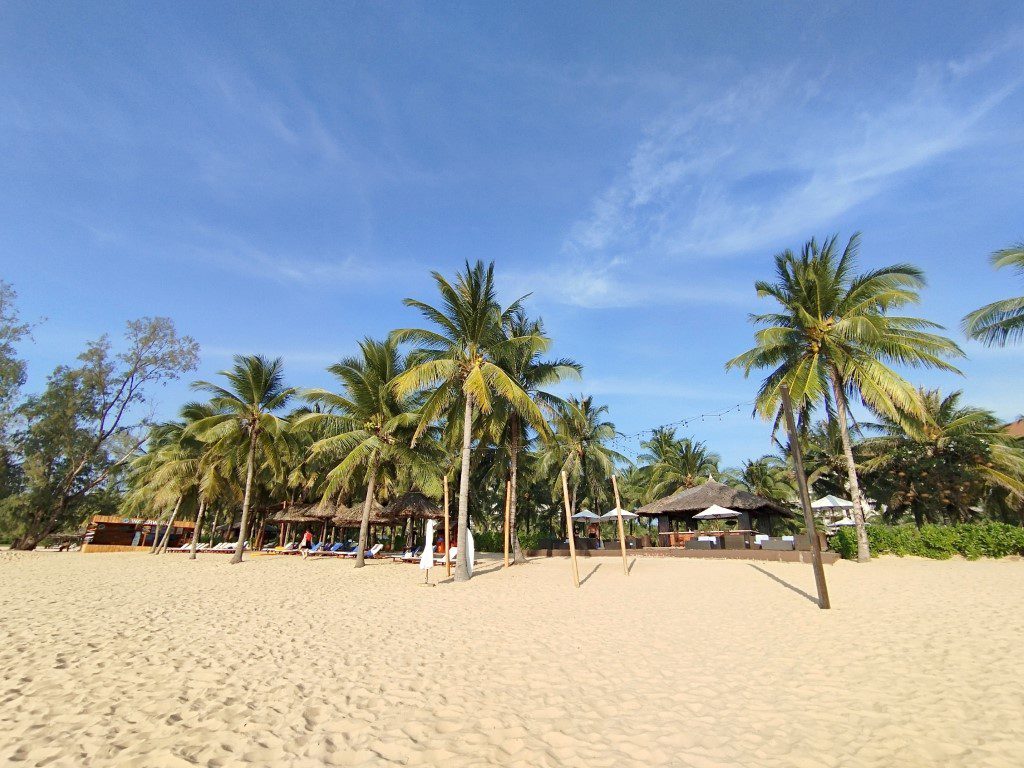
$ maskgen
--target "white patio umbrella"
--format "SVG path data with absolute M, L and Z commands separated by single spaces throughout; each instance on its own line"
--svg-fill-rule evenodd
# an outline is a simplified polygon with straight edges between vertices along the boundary
M 715 504 L 701 512 L 694 515 L 692 519 L 701 520 L 724 519 L 738 518 L 741 514 L 737 511 Z
M 854 520 L 848 517 L 844 517 L 839 520 L 828 524 L 829 527 L 840 527 L 855 526 L 856 524 Z
M 639 517 L 636 513 L 617 508 L 609 511 L 601 515 L 599 519 L 603 521 L 615 521 L 620 513 L 622 518 L 624 520 L 636 519 Z
M 433 519 L 428 519 L 426 526 L 424 548 L 420 559 L 419 568 L 428 571 L 432 568 L 434 563 L 433 556 L 433 542 L 435 522 Z
M 571 516 L 573 520 L 596 521 L 600 521 L 602 517 L 588 510 L 581 510 L 581 511 Z
M 846 500 L 830 494 L 812 502 L 811 506 L 815 509 L 851 509 L 855 506 L 852 501 Z

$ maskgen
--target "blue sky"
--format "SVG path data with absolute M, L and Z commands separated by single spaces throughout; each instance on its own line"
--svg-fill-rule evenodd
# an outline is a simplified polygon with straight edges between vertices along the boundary
M 434 298 L 429 270 L 452 274 L 465 259 L 495 260 L 505 298 L 527 292 L 557 342 L 553 354 L 573 356 L 586 366 L 580 389 L 609 404 L 614 422 L 626 433 L 751 401 L 757 383 L 723 370 L 724 361 L 751 346 L 754 279 L 769 275 L 771 254 L 815 236 L 862 230 L 864 267 L 908 260 L 925 268 L 930 282 L 919 312 L 956 330 L 960 316 L 984 302 L 1022 292 L 1018 279 L 988 269 L 986 254 L 1024 238 L 1024 7 L 1019 3 L 852 3 L 787 3 L 767 14 L 759 3 L 272 4 L 3 4 L 0 27 L 0 276 L 16 285 L 27 318 L 47 317 L 23 351 L 31 360 L 30 388 L 38 388 L 53 365 L 73 359 L 85 341 L 141 315 L 169 315 L 203 346 L 202 377 L 213 376 L 237 352 L 282 355 L 292 384 L 329 385 L 324 366 L 353 350 L 355 340 L 417 321 L 402 297 Z M 1022 349 L 990 351 L 967 343 L 966 377 L 914 373 L 914 381 L 966 391 L 969 399 L 1009 418 L 1024 410 Z M 770 449 L 767 427 L 741 411 L 687 428 L 733 463 Z M 160 394 L 162 414 L 171 415 L 189 392 L 176 384 Z

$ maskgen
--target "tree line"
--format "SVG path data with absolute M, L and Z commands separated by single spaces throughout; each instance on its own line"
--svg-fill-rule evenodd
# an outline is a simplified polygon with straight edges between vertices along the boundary
M 16 349 L 32 332 L 19 318 L 13 288 L 0 286 L 0 442 L 2 446 L 0 532 L 18 548 L 31 549 L 56 532 L 72 530 L 94 512 L 158 513 L 166 522 L 184 516 L 211 527 L 239 520 L 234 562 L 241 559 L 254 511 L 285 501 L 297 503 L 328 499 L 361 506 L 359 561 L 366 546 L 372 505 L 414 490 L 439 499 L 446 481 L 457 482 L 458 541 L 464 541 L 471 517 L 477 530 L 499 527 L 504 493 L 509 493 L 513 559 L 523 561 L 521 535 L 560 531 L 561 473 L 569 479 L 571 511 L 610 507 L 610 475 L 619 474 L 624 502 L 633 507 L 715 478 L 781 502 L 794 502 L 794 480 L 781 437 L 776 452 L 727 469 L 705 443 L 667 428 L 653 429 L 634 463 L 614 449 L 619 436 L 605 406 L 588 396 L 560 397 L 551 391 L 579 378 L 583 367 L 573 359 L 547 357 L 552 342 L 541 319 L 528 314 L 525 296 L 505 306 L 499 302 L 493 265 L 475 262 L 450 279 L 434 272 L 435 300 L 405 299 L 421 323 L 361 342 L 357 353 L 327 368 L 336 384 L 327 390 L 288 387 L 281 359 L 239 355 L 217 380 L 192 383 L 200 398 L 181 407 L 178 419 L 155 423 L 150 412 L 156 388 L 197 368 L 198 346 L 164 317 L 129 322 L 120 353 L 106 336 L 88 345 L 75 364 L 56 368 L 41 394 L 20 397 L 26 369 Z M 770 312 L 752 315 L 756 346 L 725 364 L 743 371 L 768 370 L 757 395 L 756 412 L 779 427 L 779 387 L 789 386 L 798 414 L 800 438 L 815 491 L 852 497 L 861 560 L 869 557 L 864 521 L 868 500 L 890 521 L 951 522 L 983 516 L 1020 521 L 1024 490 L 1024 452 L 990 411 L 964 404 L 960 392 L 945 394 L 913 387 L 896 369 L 927 367 L 950 371 L 963 352 L 936 324 L 901 313 L 918 300 L 925 276 L 909 264 L 858 272 L 856 235 L 840 250 L 835 237 L 775 256 L 775 280 L 756 283 L 757 294 L 778 305 Z M 1024 320 L 1024 298 L 998 301 L 965 317 L 964 332 L 993 345 L 1019 341 Z M 1024 249 L 996 253 L 995 266 L 1024 266 Z M 856 420 L 850 406 L 856 401 L 874 418 L 869 424 Z M 470 575 L 461 562 L 456 579 Z

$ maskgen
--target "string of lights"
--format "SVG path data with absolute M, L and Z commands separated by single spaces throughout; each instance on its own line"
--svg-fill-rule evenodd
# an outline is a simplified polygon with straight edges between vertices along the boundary
M 669 429 L 680 429 L 696 423 L 717 419 L 721 422 L 728 414 L 740 412 L 746 407 L 754 406 L 754 401 L 744 401 L 722 410 L 698 414 L 679 420 L 665 423 L 657 427 L 646 429 L 631 433 L 617 433 L 616 437 L 609 442 L 614 446 L 622 446 L 646 436 L 651 435 L 660 430 Z

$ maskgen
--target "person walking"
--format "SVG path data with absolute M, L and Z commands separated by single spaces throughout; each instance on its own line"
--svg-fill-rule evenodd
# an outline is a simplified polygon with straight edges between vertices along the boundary
M 300 553 L 303 559 L 307 558 L 312 545 L 313 538 L 310 530 L 306 529 L 302 537 L 299 547 Z

